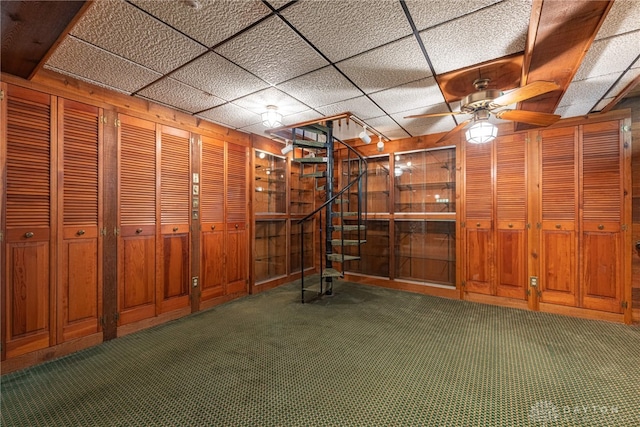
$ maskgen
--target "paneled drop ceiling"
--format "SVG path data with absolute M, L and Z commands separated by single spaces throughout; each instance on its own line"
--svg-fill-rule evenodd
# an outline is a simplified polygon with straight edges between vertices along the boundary
M 268 105 L 277 105 L 287 125 L 349 111 L 390 140 L 449 131 L 470 116 L 460 115 L 406 120 L 408 115 L 457 111 L 461 97 L 474 91 L 473 82 L 477 77 L 491 77 L 490 88 L 507 91 L 536 80 L 553 80 L 561 87 L 558 91 L 520 103 L 519 108 L 574 117 L 609 109 L 623 96 L 632 93 L 640 78 L 640 3 L 636 0 L 595 1 L 551 0 L 263 0 L 99 0 L 84 8 L 65 30 L 55 26 L 53 14 L 41 15 L 35 23 L 53 33 L 54 42 L 34 71 L 45 69 L 60 73 L 125 94 L 146 99 L 240 131 L 265 134 L 260 115 Z M 2 46 L 4 54 L 11 52 L 12 40 L 29 2 L 2 1 Z M 362 128 L 352 123 L 338 127 L 338 136 L 345 139 L 355 138 Z M 20 75 L 3 60 L 2 72 Z

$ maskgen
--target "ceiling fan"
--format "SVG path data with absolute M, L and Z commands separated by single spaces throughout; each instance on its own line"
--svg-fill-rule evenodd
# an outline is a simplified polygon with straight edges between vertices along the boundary
M 506 94 L 499 90 L 488 88 L 490 80 L 482 78 L 472 82 L 477 91 L 462 98 L 461 102 L 460 111 L 452 112 L 415 115 L 408 116 L 404 118 L 421 118 L 463 114 L 472 114 L 473 118 L 463 121 L 436 142 L 444 141 L 473 121 L 479 122 L 488 120 L 491 114 L 500 119 L 542 126 L 548 126 L 559 120 L 561 116 L 554 114 L 514 109 L 500 109 L 512 104 L 517 103 L 561 88 L 556 83 L 548 81 L 536 81 L 516 89 Z

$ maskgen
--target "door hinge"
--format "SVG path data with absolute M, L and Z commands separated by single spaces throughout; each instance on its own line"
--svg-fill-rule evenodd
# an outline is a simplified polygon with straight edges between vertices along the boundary
M 119 312 L 117 312 L 114 314 L 114 318 L 117 323 L 119 320 Z
M 0 90 L 0 101 L 4 100 L 4 90 Z
M 119 236 L 120 234 L 120 229 L 116 228 L 114 228 L 114 234 L 115 236 Z
M 526 226 L 527 229 L 531 229 L 531 223 L 527 223 Z
M 100 120 L 99 121 L 104 124 L 107 124 L 107 117 L 105 115 L 101 115 L 103 116 L 100 116 Z
M 121 126 L 121 122 L 120 119 L 115 119 L 114 125 L 115 127 L 119 127 Z
M 542 138 L 540 133 L 538 133 L 536 137 L 537 142 L 541 142 Z
M 0 231 L 0 242 L 3 242 L 3 238 L 4 236 L 3 232 Z
M 100 316 L 99 320 L 100 324 L 104 329 L 106 325 L 105 326 L 105 321 L 104 316 Z
M 541 229 L 542 228 L 542 224 L 540 223 L 536 223 L 536 227 L 537 229 Z
M 106 226 L 105 228 L 101 228 L 100 230 L 100 234 L 101 236 L 105 236 L 107 235 L 107 231 Z
M 622 224 L 621 229 L 623 231 L 627 231 L 627 224 Z
M 628 303 L 627 301 L 623 301 L 621 302 L 621 306 L 623 309 L 627 309 L 628 307 Z
M 461 222 L 461 228 L 465 228 L 466 226 L 466 222 Z
M 462 288 L 466 287 L 466 281 L 461 281 L 461 287 L 464 287 Z

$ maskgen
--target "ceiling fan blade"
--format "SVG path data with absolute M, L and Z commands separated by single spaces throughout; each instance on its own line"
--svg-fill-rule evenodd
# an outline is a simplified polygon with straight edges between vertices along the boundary
M 558 121 L 561 117 L 561 116 L 554 114 L 521 110 L 505 110 L 494 113 L 496 117 L 500 119 L 531 124 L 541 126 L 548 126 Z
M 555 82 L 547 81 L 536 81 L 514 90 L 513 91 L 495 98 L 491 103 L 500 106 L 505 106 L 516 103 L 546 93 L 559 89 L 559 87 Z
M 464 121 L 459 124 L 454 128 L 448 132 L 435 142 L 435 144 L 438 144 L 448 139 L 463 128 L 469 123 L 473 120 L 469 119 Z
M 428 114 L 412 115 L 403 117 L 406 119 L 413 118 L 439 117 L 452 115 L 463 114 L 460 112 L 446 112 L 444 113 L 432 113 Z

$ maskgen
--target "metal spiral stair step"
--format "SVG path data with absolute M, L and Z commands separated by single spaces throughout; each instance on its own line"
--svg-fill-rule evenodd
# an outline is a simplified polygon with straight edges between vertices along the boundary
M 305 163 L 326 163 L 327 161 L 327 157 L 304 157 L 300 158 L 293 158 L 290 160 L 294 162 Z
M 322 271 L 322 276 L 323 278 L 328 277 L 342 277 L 342 273 L 335 269 L 331 268 L 327 268 Z
M 339 253 L 329 253 L 331 254 L 326 254 L 327 261 L 328 260 L 334 262 L 351 261 L 355 260 L 359 260 L 360 258 L 359 256 L 351 255 L 346 255 Z
M 362 224 L 358 225 L 354 224 L 355 225 L 334 225 L 333 228 L 334 231 L 348 231 L 365 230 L 366 226 Z
M 293 140 L 292 142 L 294 146 L 304 148 L 326 148 L 326 143 L 324 142 L 319 141 L 303 140 Z
M 353 246 L 366 243 L 366 240 L 348 239 L 332 239 L 331 242 L 332 246 Z
M 349 217 L 356 217 L 360 214 L 357 212 L 346 212 L 348 211 L 343 212 L 337 211 L 339 212 L 332 212 L 332 216 L 337 217 L 342 217 L 340 216 Z

